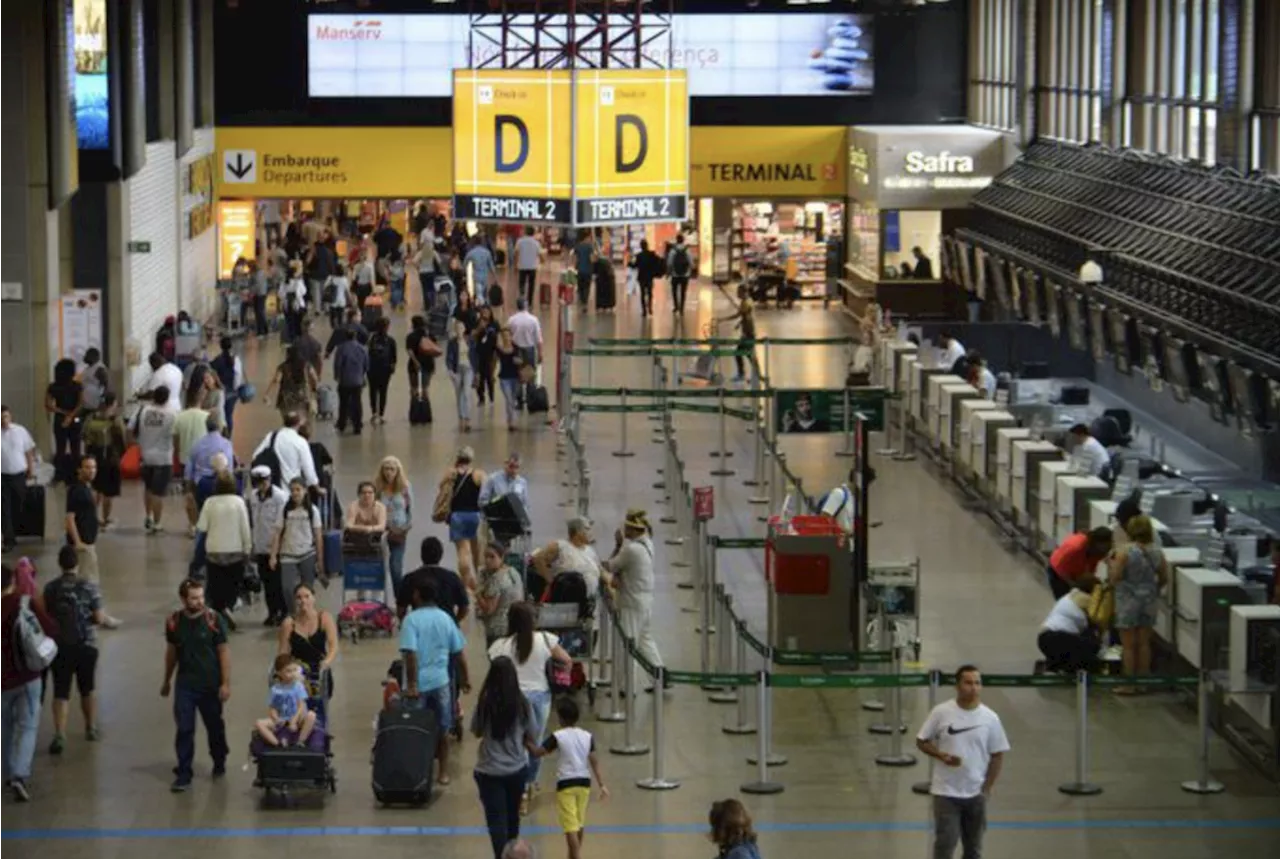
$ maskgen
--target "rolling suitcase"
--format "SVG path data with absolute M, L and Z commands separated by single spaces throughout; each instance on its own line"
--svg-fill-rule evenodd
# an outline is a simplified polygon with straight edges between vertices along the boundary
M 596 289 L 596 310 L 612 310 L 616 304 L 616 282 L 612 265 L 606 260 L 601 259 L 597 264 L 595 273 Z
M 21 511 L 14 524 L 16 536 L 37 538 L 43 541 L 45 537 L 46 515 L 45 486 L 37 484 L 28 484 L 25 490 Z
M 368 329 L 372 331 L 378 322 L 383 316 L 383 299 L 379 296 L 371 296 L 365 300 L 363 308 L 361 322 Z
M 412 396 L 409 408 L 409 423 L 416 426 L 432 423 L 433 419 L 431 406 L 428 398 L 424 395 L 420 396 Z
M 372 785 L 375 798 L 382 804 L 425 805 L 431 798 L 434 775 L 435 754 L 439 736 L 439 727 L 434 713 L 427 709 L 418 709 L 416 702 L 408 707 L 396 704 L 379 712 L 373 752 Z
M 317 387 L 317 419 L 332 420 L 336 415 L 338 408 L 338 395 L 335 387 L 329 383 L 323 383 Z
M 530 414 L 545 413 L 549 411 L 549 396 L 546 387 L 532 383 L 527 387 L 526 398 L 526 404 L 527 410 Z

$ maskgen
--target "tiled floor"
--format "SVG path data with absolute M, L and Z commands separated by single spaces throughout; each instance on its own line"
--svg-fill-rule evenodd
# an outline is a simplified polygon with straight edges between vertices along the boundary
M 362 849 L 404 848 L 440 859 L 487 856 L 481 814 L 469 774 L 474 742 L 454 758 L 454 784 L 427 810 L 382 810 L 371 800 L 368 753 L 381 676 L 395 648 L 383 640 L 345 647 L 337 666 L 338 697 L 333 701 L 339 792 L 287 810 L 263 810 L 238 751 L 231 776 L 214 785 L 202 760 L 192 792 L 176 797 L 166 792 L 172 764 L 170 716 L 158 693 L 163 653 L 160 620 L 172 605 L 191 545 L 180 533 L 144 537 L 138 499 L 133 489 L 118 511 L 122 526 L 102 539 L 104 590 L 124 629 L 103 634 L 100 679 L 103 741 L 91 747 L 74 734 L 60 760 L 38 752 L 30 806 L 4 805 L 3 836 L 14 856 L 131 857 L 153 849 L 180 858 L 215 851 L 231 859 L 346 856 Z M 1002 715 L 1013 746 L 990 812 L 987 859 L 1045 856 L 1145 859 L 1274 855 L 1280 845 L 1278 792 L 1239 763 L 1220 741 L 1212 744 L 1214 771 L 1229 789 L 1221 796 L 1198 798 L 1182 792 L 1178 782 L 1194 774 L 1194 711 L 1172 696 L 1096 700 L 1091 707 L 1092 777 L 1106 792 L 1088 799 L 1065 797 L 1055 787 L 1073 776 L 1075 710 L 1070 690 L 989 690 L 984 699 Z M 970 660 L 993 672 L 1024 672 L 1034 657 L 1034 634 L 1050 603 L 1037 569 L 1012 553 L 921 464 L 879 460 L 873 499 L 872 561 L 922 560 L 924 663 L 948 667 Z M 772 774 L 787 790 L 770 798 L 750 798 L 765 857 L 927 856 L 928 804 L 908 789 L 926 768 L 884 769 L 872 762 L 886 741 L 868 734 L 858 691 L 781 690 L 776 697 L 775 747 L 791 760 Z M 708 703 L 700 692 L 686 686 L 667 696 L 667 773 L 681 782 L 679 790 L 650 794 L 631 786 L 649 771 L 650 758 L 603 755 L 614 798 L 591 808 L 588 857 L 696 859 L 713 853 L 702 835 L 708 805 L 754 775 L 745 760 L 755 740 L 724 735 L 719 728 L 733 708 Z M 435 426 L 411 430 L 404 416 L 407 401 L 402 375 L 392 382 L 391 422 L 358 438 L 336 437 L 330 424 L 317 433 L 336 455 L 339 488 L 349 498 L 356 482 L 371 475 L 381 455 L 394 452 L 409 465 L 421 505 L 459 442 L 447 379 L 434 382 Z M 591 511 L 606 538 L 626 506 L 658 507 L 654 481 L 662 450 L 649 442 L 648 421 L 633 417 L 628 438 L 636 458 L 614 458 L 620 426 L 613 416 L 591 415 L 583 424 L 592 472 Z M 476 446 L 483 466 L 496 467 L 508 450 L 521 450 L 534 490 L 533 518 L 540 540 L 559 535 L 566 512 L 554 431 L 537 425 L 509 435 L 487 414 L 465 441 Z M 728 536 L 763 533 L 741 481 L 750 467 L 753 439 L 730 425 L 735 477 L 710 478 L 718 438 L 714 419 L 682 416 L 677 429 L 695 480 L 716 486 L 716 532 Z M 233 737 L 245 738 L 262 705 L 262 679 L 274 649 L 273 637 L 257 626 L 255 607 L 233 639 L 234 693 L 227 709 Z M 670 666 L 693 668 L 699 659 L 690 594 L 676 589 L 668 548 L 659 540 L 658 639 Z M 788 347 L 769 357 L 775 384 L 838 385 L 845 362 L 837 349 Z M 812 489 L 839 481 L 849 466 L 832 456 L 838 437 L 783 442 L 791 462 Z M 807 336 L 847 330 L 839 312 L 808 309 L 761 314 L 762 331 Z M 578 335 L 631 337 L 672 331 L 668 312 L 645 324 L 624 307 L 616 314 L 579 317 Z M 722 563 L 723 576 L 753 619 L 762 616 L 760 559 L 738 551 Z M 564 855 L 550 794 L 543 794 L 526 824 L 542 855 Z M 590 368 L 595 383 L 647 387 L 649 374 L 641 359 L 608 359 Z M 275 411 L 256 403 L 238 411 L 235 447 L 245 456 L 274 422 Z M 245 347 L 246 369 L 262 389 L 281 349 L 250 340 Z M 683 330 L 698 333 L 719 298 L 703 287 Z M 906 694 L 906 721 L 914 728 L 924 716 L 924 692 Z M 589 723 L 606 749 L 622 736 L 622 726 Z M 35 552 L 43 571 L 53 569 L 53 541 Z M 473 665 L 483 661 L 477 630 L 470 627 Z M 640 732 L 648 736 L 650 701 L 641 701 Z M 420 520 L 411 542 L 440 529 Z M 329 609 L 340 603 L 336 586 L 323 596 Z

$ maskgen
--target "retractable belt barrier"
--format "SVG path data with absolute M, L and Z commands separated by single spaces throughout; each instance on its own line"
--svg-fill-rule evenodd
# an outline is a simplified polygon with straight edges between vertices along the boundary
M 569 458 L 565 486 L 576 487 L 579 513 L 589 515 L 590 477 L 579 429 L 582 413 L 614 413 L 622 415 L 622 448 L 627 450 L 626 415 L 656 412 L 655 440 L 666 446 L 660 481 L 653 486 L 663 491 L 672 513 L 661 521 L 675 525 L 677 533 L 665 542 L 684 553 L 672 566 L 691 569 L 692 581 L 678 583 L 699 593 L 701 663 L 699 671 L 675 670 L 653 664 L 638 648 L 603 589 L 599 648 L 592 660 L 592 677 L 597 686 L 609 686 L 609 695 L 597 702 L 597 719 L 625 723 L 623 740 L 610 751 L 620 755 L 651 755 L 651 775 L 635 783 L 645 790 L 673 790 L 680 784 L 665 775 L 665 704 L 660 690 L 666 686 L 697 686 L 709 692 L 711 701 L 736 704 L 734 717 L 721 728 L 729 735 L 756 735 L 755 753 L 746 760 L 755 767 L 754 778 L 739 785 L 744 794 L 774 794 L 786 788 L 771 777 L 770 768 L 786 765 L 788 759 L 772 747 L 772 689 L 889 690 L 889 752 L 875 757 L 878 765 L 906 768 L 918 761 L 903 749 L 902 690 L 927 689 L 929 708 L 936 703 L 945 674 L 941 670 L 903 671 L 902 646 L 862 651 L 802 651 L 775 647 L 757 637 L 734 609 L 733 597 L 718 580 L 717 551 L 764 549 L 764 538 L 713 536 L 693 514 L 693 498 L 671 419 L 675 411 L 725 415 L 756 422 L 758 457 L 773 461 L 770 470 L 759 466 L 753 485 L 769 485 L 773 502 L 784 485 L 793 487 L 805 510 L 813 509 L 799 478 L 788 469 L 766 422 L 755 411 L 725 408 L 726 398 L 769 400 L 773 389 L 728 390 L 723 387 L 675 391 L 660 386 L 667 373 L 655 355 L 654 380 L 659 386 L 651 389 L 582 388 L 573 392 L 580 397 L 620 397 L 619 403 L 574 403 L 565 423 Z M 1088 781 L 1089 753 L 1088 697 L 1091 689 L 1125 686 L 1149 689 L 1197 689 L 1199 724 L 1198 778 L 1182 783 L 1184 791 L 1206 794 L 1224 790 L 1209 774 L 1209 675 L 1124 677 L 1096 676 L 1083 671 L 1074 674 L 983 674 L 983 685 L 990 688 L 1075 689 L 1077 715 L 1073 779 L 1058 787 L 1066 795 L 1096 795 L 1103 787 Z M 651 743 L 637 739 L 639 675 L 644 674 L 654 685 Z M 807 673 L 775 670 L 796 668 L 857 669 L 872 665 L 889 667 L 882 673 Z M 615 344 L 655 346 L 678 341 L 609 341 Z M 717 399 L 716 406 L 680 402 L 680 398 Z M 753 652 L 763 667 L 751 671 L 748 652 Z M 915 793 L 928 794 L 928 781 L 913 784 Z M 651 348 L 634 349 L 635 355 L 651 355 Z M 626 354 L 624 349 L 608 349 L 610 357 Z M 710 634 L 721 634 L 713 653 Z M 749 711 L 752 697 L 756 703 L 754 724 Z M 629 398 L 650 399 L 639 404 Z

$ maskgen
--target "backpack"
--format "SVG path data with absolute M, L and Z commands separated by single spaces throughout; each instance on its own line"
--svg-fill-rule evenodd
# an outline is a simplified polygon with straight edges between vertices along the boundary
M 210 366 L 216 373 L 225 392 L 232 392 L 235 388 L 235 358 L 229 353 L 223 352 L 213 359 Z
M 16 663 L 24 669 L 31 672 L 42 672 L 52 664 L 58 652 L 58 643 L 45 634 L 38 619 L 30 606 L 30 597 L 25 595 L 21 597 L 19 609 L 15 617 L 12 633 L 12 642 Z
M 271 470 L 271 484 L 283 487 L 283 482 L 280 459 L 275 448 L 278 431 L 272 433 L 268 445 L 254 457 L 251 463 L 251 469 L 263 465 Z
M 89 631 L 80 610 L 79 598 L 82 585 L 78 581 L 70 583 L 60 580 L 50 584 L 46 591 L 46 600 L 49 612 L 59 625 L 58 644 L 60 649 L 66 650 L 84 643 L 89 637 Z
M 323 303 L 327 305 L 331 305 L 336 301 L 337 295 L 337 285 L 330 279 L 325 285 L 323 290 L 322 299 Z
M 368 345 L 368 354 L 371 364 L 382 365 L 389 364 L 391 359 L 391 341 L 387 335 L 377 334 L 370 338 Z
M 686 247 L 682 245 L 677 245 L 673 250 L 672 254 L 671 275 L 678 277 L 688 277 L 691 272 L 691 261 Z
M 108 450 L 112 443 L 112 432 L 114 423 L 111 418 L 94 413 L 84 422 L 82 433 L 83 442 L 87 450 L 96 452 Z

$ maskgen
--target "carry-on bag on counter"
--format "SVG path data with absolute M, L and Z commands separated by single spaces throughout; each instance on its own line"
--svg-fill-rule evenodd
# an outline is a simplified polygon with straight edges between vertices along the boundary
M 422 425 L 432 423 L 433 419 L 431 406 L 428 398 L 424 395 L 413 395 L 410 400 L 408 417 L 410 425 Z
M 372 788 L 377 801 L 384 804 L 424 805 L 431 800 L 434 775 L 435 754 L 439 736 L 439 726 L 434 713 L 428 709 L 420 709 L 417 702 L 409 702 L 407 707 L 403 701 L 379 712 L 373 754 Z
M 333 419 L 338 411 L 338 396 L 336 388 L 331 383 L 323 383 L 317 387 L 317 417 L 321 419 Z
M 38 538 L 43 541 L 46 534 L 46 510 L 45 487 L 38 484 L 28 484 L 25 489 L 22 506 L 17 520 L 14 524 L 16 536 Z

